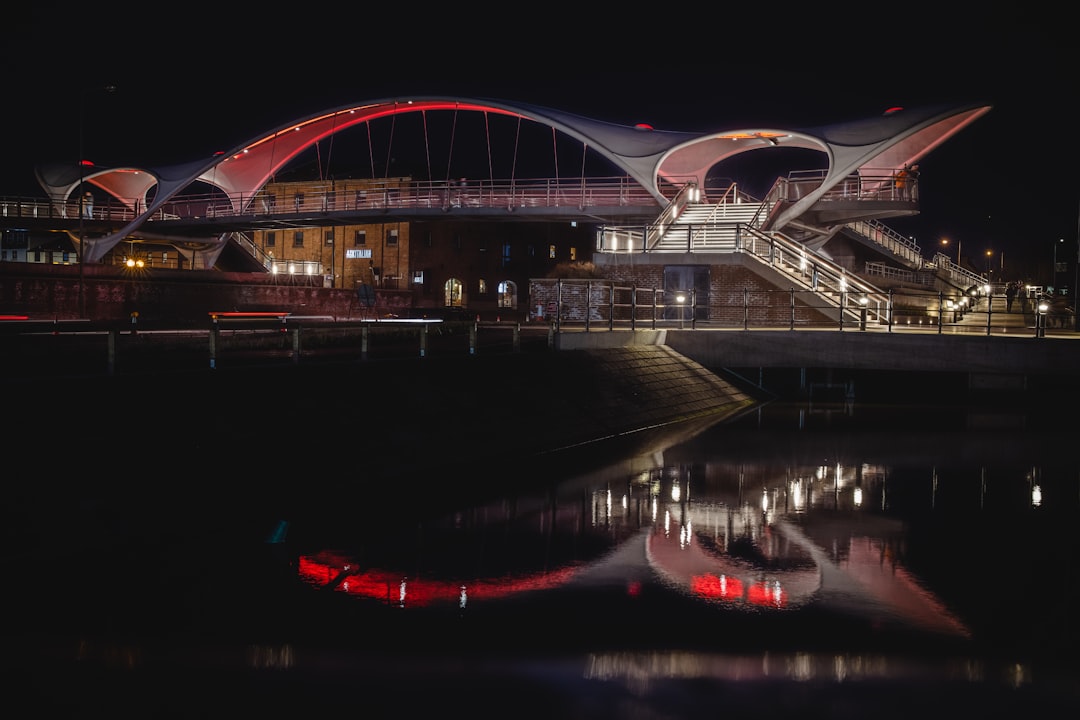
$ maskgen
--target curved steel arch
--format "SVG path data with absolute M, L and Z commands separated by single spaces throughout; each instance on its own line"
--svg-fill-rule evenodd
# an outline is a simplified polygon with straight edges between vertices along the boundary
M 156 169 L 122 168 L 98 169 L 75 180 L 70 173 L 38 172 L 39 181 L 52 198 L 65 201 L 81 180 L 87 180 L 126 201 L 137 213 L 133 220 L 113 234 L 87 241 L 86 261 L 94 262 L 142 225 L 150 216 L 192 183 L 200 181 L 223 190 L 234 204 L 247 203 L 286 164 L 317 142 L 360 123 L 404 113 L 432 110 L 460 110 L 497 113 L 542 123 L 579 140 L 616 165 L 664 204 L 667 200 L 659 189 L 660 178 L 676 182 L 703 181 L 710 167 L 734 155 L 752 150 L 783 146 L 819 150 L 828 156 L 827 178 L 817 190 L 785 210 L 778 220 L 778 228 L 791 221 L 850 173 L 862 167 L 893 171 L 917 160 L 991 108 L 985 105 L 945 106 L 893 113 L 875 118 L 805 130 L 758 128 L 706 133 L 660 131 L 645 127 L 618 125 L 539 106 L 495 100 L 432 96 L 378 100 L 357 105 L 346 105 L 290 122 L 210 159 Z M 148 200 L 151 188 L 159 188 L 152 201 Z

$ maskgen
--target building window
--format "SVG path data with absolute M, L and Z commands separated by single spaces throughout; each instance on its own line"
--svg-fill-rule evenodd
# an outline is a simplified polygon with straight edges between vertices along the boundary
M 354 205 L 354 209 L 360 209 L 365 202 L 366 198 L 366 191 L 362 190 L 355 191 Z
M 297 192 L 294 196 L 294 202 L 295 210 L 298 212 L 303 208 L 304 204 L 304 193 Z
M 481 278 L 478 282 L 478 294 L 483 295 L 487 293 L 487 288 L 485 280 Z
M 324 244 L 330 246 L 334 245 L 334 229 L 324 231 Z
M 391 229 L 387 230 L 386 237 L 386 244 L 389 246 L 396 246 L 398 243 L 398 229 Z
M 302 230 L 294 231 L 293 244 L 293 248 L 300 248 L 304 247 L 304 233 Z
M 265 237 L 265 247 L 274 247 L 276 244 L 276 231 L 267 231 Z
M 336 191 L 328 191 L 325 195 L 325 210 L 336 210 Z
M 576 247 L 571 246 L 569 250 L 569 257 L 571 261 L 575 261 L 577 260 L 576 251 Z
M 548 255 L 549 259 L 556 259 L 556 246 L 553 244 L 549 245 Z
M 362 246 L 366 245 L 366 230 L 356 230 L 354 234 L 354 246 Z

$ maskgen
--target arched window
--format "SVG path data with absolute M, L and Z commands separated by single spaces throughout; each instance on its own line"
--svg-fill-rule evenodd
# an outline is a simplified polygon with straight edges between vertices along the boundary
M 458 278 L 449 278 L 444 285 L 444 302 L 447 307 L 463 307 L 463 284 Z
M 518 308 L 517 288 L 515 283 L 511 281 L 501 281 L 498 286 L 498 308 L 505 308 L 514 309 Z

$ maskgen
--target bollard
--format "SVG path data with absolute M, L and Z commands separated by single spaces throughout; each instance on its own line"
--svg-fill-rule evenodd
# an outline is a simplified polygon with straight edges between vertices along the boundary
M 131 326 L 130 335 L 137 335 L 137 321 L 139 314 L 137 311 L 131 313 Z
M 427 345 L 427 324 L 421 326 L 420 333 L 420 356 L 421 358 L 425 357 L 426 353 Z
M 212 315 L 212 327 L 209 336 L 210 369 L 216 369 L 216 358 L 218 342 L 218 319 L 217 315 Z
M 301 352 L 301 328 L 297 327 L 293 332 L 292 353 L 292 360 L 294 364 L 299 363 Z
M 476 355 L 477 337 L 477 324 L 473 323 L 470 327 L 469 336 L 469 355 Z

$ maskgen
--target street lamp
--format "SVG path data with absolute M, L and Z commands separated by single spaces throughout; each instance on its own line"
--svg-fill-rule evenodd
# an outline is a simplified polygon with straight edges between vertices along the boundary
M 99 90 L 109 93 L 115 92 L 116 85 L 106 85 L 83 88 L 79 97 L 78 120 L 78 156 L 77 160 L 79 179 L 76 191 L 79 199 L 77 209 L 78 213 L 79 263 L 79 318 L 86 318 L 85 279 L 85 262 L 86 264 L 84 221 L 85 210 L 84 205 L 85 200 L 84 179 L 84 134 L 85 98 L 91 92 Z
M 993 251 L 988 249 L 985 254 L 986 256 L 986 272 L 987 284 L 989 284 L 990 279 L 991 267 L 990 263 Z
M 958 238 L 957 242 L 957 246 L 956 265 L 960 266 L 961 241 Z M 947 247 L 951 241 L 948 238 L 943 238 L 941 241 L 942 247 Z
M 684 329 L 684 304 L 686 300 L 686 295 L 682 292 L 678 292 L 676 296 L 676 300 L 679 309 L 680 329 Z
M 1058 247 L 1064 243 L 1064 239 L 1060 238 L 1053 246 L 1053 261 L 1050 283 L 1056 294 L 1057 288 L 1057 282 L 1056 280 L 1059 270 L 1057 257 Z

